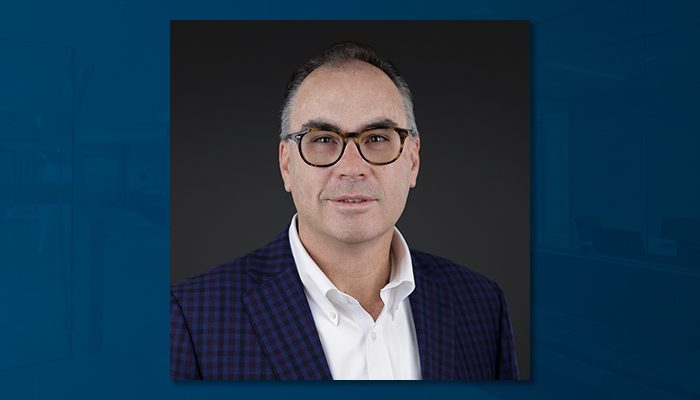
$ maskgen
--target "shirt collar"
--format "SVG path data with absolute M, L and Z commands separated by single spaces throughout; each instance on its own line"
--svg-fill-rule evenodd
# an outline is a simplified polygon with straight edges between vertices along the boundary
M 356 300 L 338 289 L 318 266 L 307 252 L 300 240 L 297 228 L 297 215 L 295 214 L 292 219 L 289 229 L 289 237 L 290 245 L 300 278 L 310 300 L 315 301 L 334 324 L 338 324 L 338 305 Z M 380 290 L 380 296 L 384 302 L 386 311 L 390 313 L 392 321 L 401 303 L 415 288 L 415 281 L 410 253 L 407 243 L 397 228 L 395 226 L 391 247 L 391 270 L 389 282 Z

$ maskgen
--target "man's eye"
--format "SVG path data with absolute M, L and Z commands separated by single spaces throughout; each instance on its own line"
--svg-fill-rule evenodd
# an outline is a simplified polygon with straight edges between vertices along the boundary
M 380 135 L 372 135 L 368 137 L 366 141 L 369 143 L 383 143 L 389 140 L 385 137 Z
M 324 144 L 330 144 L 335 143 L 336 140 L 334 138 L 327 136 L 318 136 L 320 137 L 315 137 L 312 141 L 313 143 Z

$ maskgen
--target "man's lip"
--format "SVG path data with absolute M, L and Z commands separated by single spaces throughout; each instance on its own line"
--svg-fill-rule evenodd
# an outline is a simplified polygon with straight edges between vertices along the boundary
M 344 195 L 342 196 L 330 198 L 331 201 L 341 201 L 353 199 L 354 200 L 359 200 L 370 201 L 375 200 L 374 198 L 363 195 Z

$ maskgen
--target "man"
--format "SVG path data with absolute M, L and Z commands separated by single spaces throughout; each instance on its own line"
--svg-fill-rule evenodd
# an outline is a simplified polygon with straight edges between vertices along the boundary
M 282 133 L 279 148 L 279 165 L 285 189 L 291 193 L 297 212 L 288 228 L 264 248 L 171 287 L 171 377 L 178 379 L 451 379 L 471 380 L 518 379 L 507 305 L 503 293 L 496 283 L 451 261 L 409 249 L 395 225 L 404 210 L 409 190 L 415 186 L 420 164 L 420 145 L 409 88 L 393 66 L 382 60 L 368 46 L 347 42 L 328 48 L 302 66 L 290 81 L 282 114 Z

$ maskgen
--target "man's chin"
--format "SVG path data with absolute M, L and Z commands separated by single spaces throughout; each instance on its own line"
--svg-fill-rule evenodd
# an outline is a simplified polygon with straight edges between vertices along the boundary
M 356 226 L 346 226 L 348 225 L 342 227 L 342 229 L 333 231 L 333 237 L 340 242 L 350 245 L 358 245 L 375 239 L 383 234 L 379 228 L 371 228 L 366 225 Z

